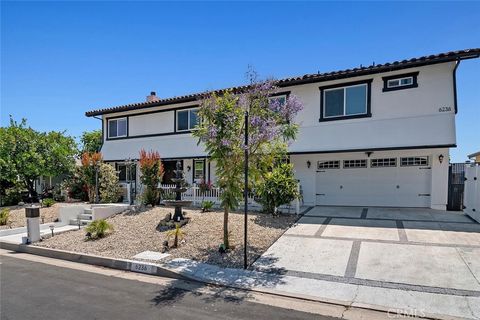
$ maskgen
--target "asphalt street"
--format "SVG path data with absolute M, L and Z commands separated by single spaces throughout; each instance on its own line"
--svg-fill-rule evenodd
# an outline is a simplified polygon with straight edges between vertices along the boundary
M 288 305 L 283 308 L 247 301 L 240 295 L 232 295 L 224 294 L 220 291 L 209 294 L 199 292 L 202 284 L 193 284 L 193 290 L 186 290 L 175 285 L 175 281 L 167 285 L 160 285 L 78 270 L 9 257 L 1 256 L 0 273 L 1 285 L 0 300 L 0 312 L 2 320 L 33 319 L 43 319 L 82 320 L 91 319 L 238 319 L 314 319 L 329 320 L 333 318 L 288 309 Z

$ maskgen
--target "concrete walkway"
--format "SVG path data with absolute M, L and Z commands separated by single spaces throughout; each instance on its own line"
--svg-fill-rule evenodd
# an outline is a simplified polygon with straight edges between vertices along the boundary
M 16 232 L 12 232 L 14 233 L 5 235 L 0 234 L 0 241 L 8 242 L 18 244 L 22 244 L 22 238 L 27 237 L 26 226 L 21 228 L 17 228 Z M 59 223 L 54 223 L 55 228 L 54 229 L 54 234 L 57 234 L 72 230 L 77 230 L 79 226 L 61 224 Z M 41 236 L 46 235 L 51 235 L 51 231 L 48 226 L 54 224 L 52 223 L 48 224 L 45 224 L 46 228 L 41 228 L 40 232 Z M 12 229 L 8 229 L 4 231 L 10 230 L 14 230 Z

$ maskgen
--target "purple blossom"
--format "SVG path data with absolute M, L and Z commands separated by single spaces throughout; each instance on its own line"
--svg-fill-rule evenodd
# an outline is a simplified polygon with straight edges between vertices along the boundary
M 222 146 L 226 146 L 227 147 L 231 145 L 231 141 L 227 140 L 229 139 L 224 138 L 222 139 L 221 140 L 221 144 Z

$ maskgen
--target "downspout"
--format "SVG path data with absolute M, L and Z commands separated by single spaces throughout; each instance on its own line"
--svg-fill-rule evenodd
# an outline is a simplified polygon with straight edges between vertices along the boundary
M 456 64 L 453 70 L 453 84 L 454 102 L 454 107 L 455 113 L 456 115 L 458 111 L 457 98 L 457 93 L 456 76 L 456 72 L 459 65 L 461 61 L 460 59 L 457 59 Z
M 92 117 L 99 120 L 103 123 L 101 124 L 102 126 L 102 141 L 101 146 L 99 151 L 100 153 L 103 147 L 104 141 L 105 136 L 104 138 L 104 122 L 102 118 L 100 117 L 94 116 Z

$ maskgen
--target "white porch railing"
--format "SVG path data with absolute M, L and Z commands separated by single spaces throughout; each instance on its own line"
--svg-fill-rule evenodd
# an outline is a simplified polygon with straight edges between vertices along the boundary
M 204 201 L 212 201 L 218 207 L 221 203 L 220 196 L 222 192 L 220 188 L 216 187 L 211 188 L 211 190 L 205 191 L 203 194 L 200 190 L 200 188 L 195 184 L 188 187 L 186 191 L 182 195 L 182 200 L 191 200 L 193 205 L 200 205 Z M 294 209 L 296 214 L 300 214 L 300 199 L 297 199 L 289 205 L 284 205 L 279 208 L 286 209 L 290 212 L 291 209 Z M 172 198 L 174 195 L 175 184 L 161 184 L 160 188 L 162 189 L 164 193 L 171 195 Z M 260 210 L 262 206 L 254 200 L 253 194 L 248 195 L 248 202 L 249 206 L 253 209 Z M 300 183 L 298 187 L 300 191 Z

